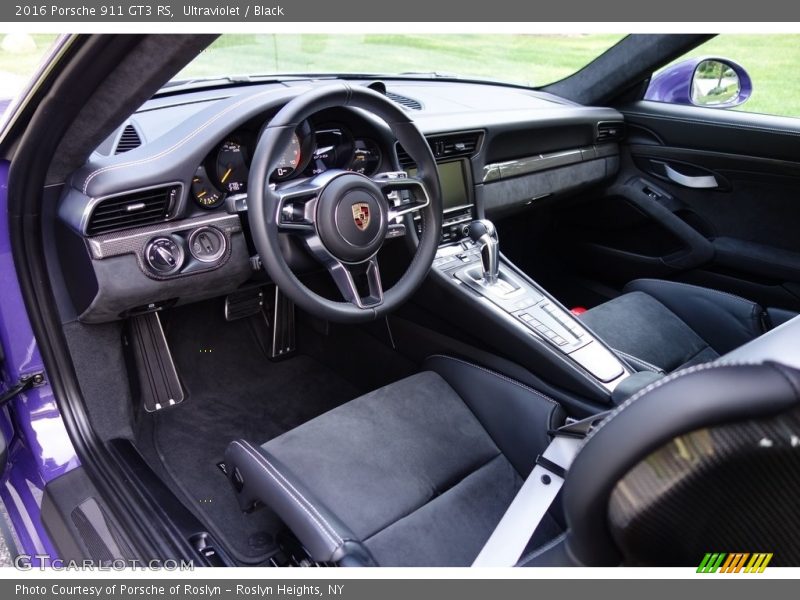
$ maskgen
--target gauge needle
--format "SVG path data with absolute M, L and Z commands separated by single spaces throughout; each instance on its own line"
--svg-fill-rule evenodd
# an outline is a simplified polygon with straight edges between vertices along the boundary
M 232 166 L 231 168 L 230 166 L 221 179 L 221 183 L 225 183 L 227 179 L 230 175 L 232 171 Z
M 196 195 L 198 196 L 196 197 L 201 198 L 207 194 L 207 191 L 204 190 Z

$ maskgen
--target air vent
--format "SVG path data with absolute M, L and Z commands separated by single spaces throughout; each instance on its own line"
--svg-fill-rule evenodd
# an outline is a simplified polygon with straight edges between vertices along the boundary
M 385 95 L 391 100 L 409 110 L 421 110 L 422 106 L 420 102 L 416 100 L 387 90 Z
M 437 161 L 440 161 L 463 156 L 471 156 L 476 153 L 480 144 L 482 134 L 479 132 L 468 132 L 461 133 L 427 137 L 427 140 Z M 413 160 L 399 143 L 397 146 L 397 153 L 399 164 L 403 169 L 415 167 Z
M 399 164 L 402 169 L 405 170 L 409 168 L 413 168 L 416 166 L 414 161 L 409 154 L 405 151 L 403 147 L 398 143 L 396 147 L 397 155 Z
M 180 186 L 173 186 L 150 189 L 114 197 L 103 200 L 93 209 L 87 228 L 87 235 L 92 236 L 113 231 L 143 226 L 162 222 L 168 218 L 180 195 Z
M 480 133 L 468 133 L 466 134 L 458 134 L 451 136 L 433 138 L 429 140 L 436 158 L 449 158 L 459 156 L 470 156 L 476 152 L 480 138 Z
M 621 140 L 625 134 L 625 124 L 622 122 L 599 122 L 597 126 L 597 136 L 596 138 L 598 142 L 609 142 Z
M 131 123 L 125 126 L 115 149 L 115 154 L 120 154 L 134 149 L 142 145 L 142 141 L 136 129 Z

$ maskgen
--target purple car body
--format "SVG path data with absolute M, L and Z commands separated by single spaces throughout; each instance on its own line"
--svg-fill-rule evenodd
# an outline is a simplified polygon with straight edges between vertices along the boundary
M 753 88 L 750 76 L 742 66 L 729 59 L 713 57 L 697 57 L 682 61 L 670 66 L 653 76 L 643 99 L 674 104 L 691 105 L 695 104 L 692 100 L 692 87 L 696 69 L 704 61 L 716 61 L 727 65 L 732 68 L 738 77 L 740 87 L 738 95 L 729 102 L 715 106 L 718 108 L 728 108 L 742 104 L 751 96 Z
M 80 464 L 63 422 L 46 375 L 21 292 L 12 256 L 9 229 L 7 200 L 9 165 L 8 161 L 0 161 L 0 290 L 0 344 L 5 358 L 0 364 L 0 393 L 4 393 L 25 377 L 41 374 L 44 382 L 18 394 L 3 407 L 0 416 L 0 431 L 5 439 L 7 452 L 5 464 L 0 466 L 2 473 L 0 498 L 5 506 L 19 545 L 17 552 L 33 556 L 45 554 L 53 557 L 58 556 L 39 517 L 44 485 Z M 10 100 L 0 100 L 0 116 L 9 108 Z M 33 558 L 29 564 L 38 565 L 40 559 Z

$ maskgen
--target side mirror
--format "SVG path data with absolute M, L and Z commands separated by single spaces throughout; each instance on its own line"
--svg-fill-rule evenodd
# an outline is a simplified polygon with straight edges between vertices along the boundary
M 729 108 L 741 105 L 752 95 L 752 80 L 743 67 L 737 63 L 728 59 L 708 57 L 688 59 L 675 64 L 655 75 L 651 80 L 643 99 L 678 104 L 700 106 L 714 108 Z

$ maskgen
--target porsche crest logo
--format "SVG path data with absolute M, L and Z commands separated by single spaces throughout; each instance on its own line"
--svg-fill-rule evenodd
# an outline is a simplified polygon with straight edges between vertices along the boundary
M 360 202 L 352 205 L 352 212 L 354 221 L 357 228 L 361 231 L 365 231 L 369 225 L 370 221 L 370 209 L 368 204 L 364 202 Z

